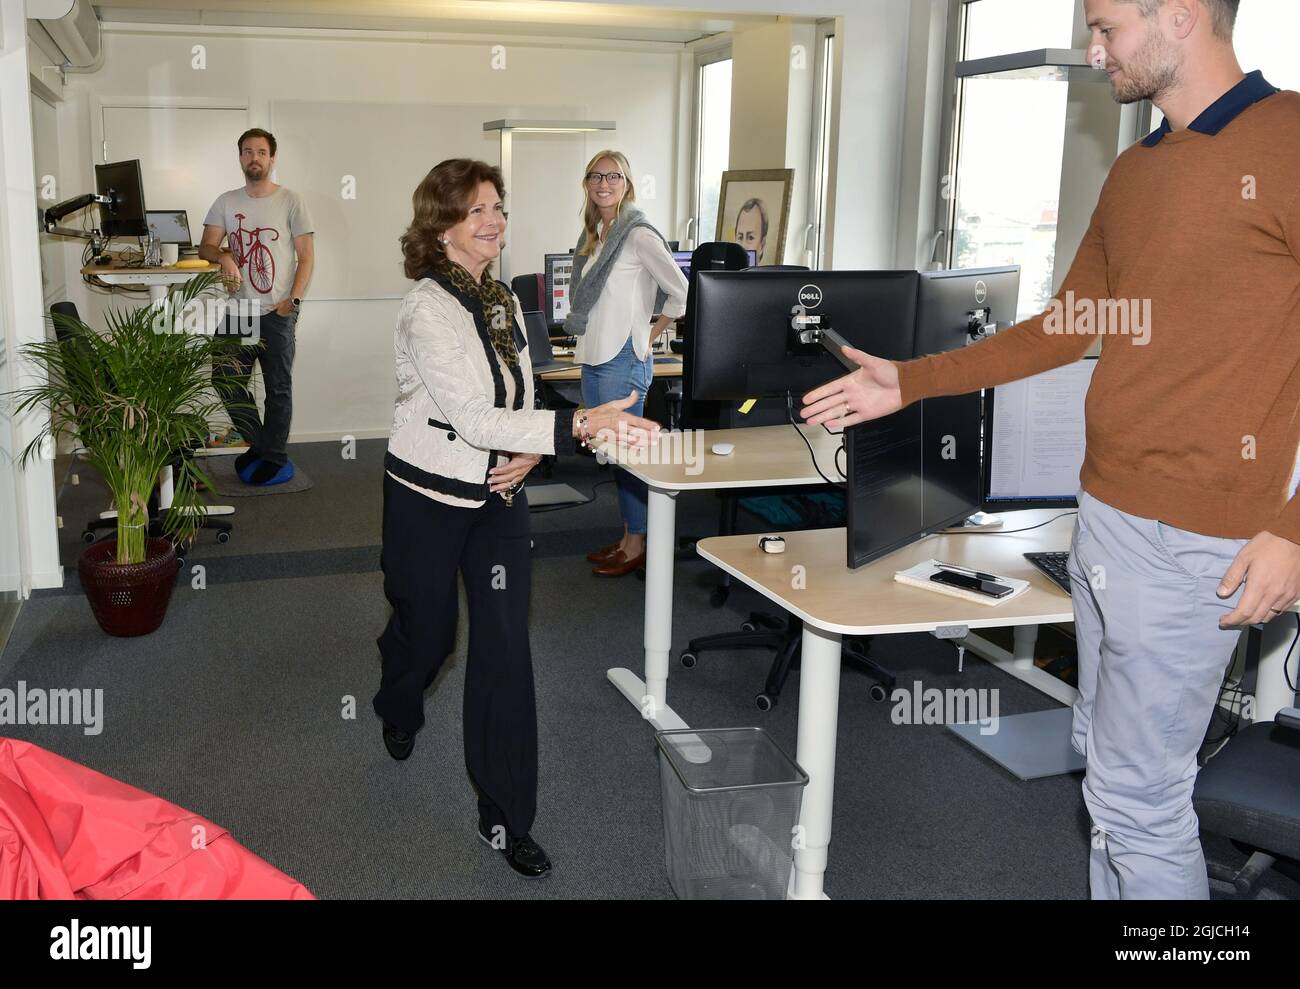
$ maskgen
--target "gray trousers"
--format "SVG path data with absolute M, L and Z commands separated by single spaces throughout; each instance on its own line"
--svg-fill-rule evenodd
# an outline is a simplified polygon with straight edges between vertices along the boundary
M 1220 600 L 1215 589 L 1246 540 L 1208 537 L 1123 513 L 1081 491 L 1070 563 L 1078 650 L 1079 696 L 1074 709 L 1072 744 L 1087 759 L 1083 793 L 1092 823 L 1090 886 L 1093 899 L 1208 899 L 1208 880 L 1192 799 L 1199 751 L 1241 630 L 1220 630 L 1217 620 L 1234 608 L 1242 592 Z

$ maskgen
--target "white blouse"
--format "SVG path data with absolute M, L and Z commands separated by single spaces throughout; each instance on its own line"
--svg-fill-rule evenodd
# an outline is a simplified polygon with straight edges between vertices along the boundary
M 660 237 L 647 227 L 636 227 L 629 233 L 623 249 L 608 276 L 600 295 L 589 316 L 585 334 L 576 338 L 575 361 L 587 365 L 602 365 L 617 356 L 630 337 L 637 358 L 644 361 L 649 355 L 649 340 L 656 290 L 661 288 L 668 296 L 663 308 L 663 315 L 676 319 L 684 315 L 688 283 Z M 585 263 L 585 270 L 589 272 L 605 246 L 603 241 Z

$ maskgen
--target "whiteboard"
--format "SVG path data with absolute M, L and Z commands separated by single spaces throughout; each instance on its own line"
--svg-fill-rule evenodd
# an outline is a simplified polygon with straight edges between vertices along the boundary
M 309 295 L 314 299 L 364 299 L 400 297 L 412 285 L 403 273 L 399 239 L 412 218 L 411 193 L 434 165 L 450 157 L 472 157 L 499 165 L 499 135 L 482 129 L 483 122 L 504 117 L 558 118 L 587 116 L 584 107 L 450 104 L 284 101 L 270 103 L 270 128 L 278 142 L 275 181 L 304 195 L 315 224 L 315 264 Z M 513 168 L 516 188 L 506 190 L 513 274 L 541 270 L 542 253 L 569 250 L 580 230 L 581 172 L 591 152 L 583 134 L 516 135 Z M 594 134 L 599 142 L 615 140 L 614 133 Z

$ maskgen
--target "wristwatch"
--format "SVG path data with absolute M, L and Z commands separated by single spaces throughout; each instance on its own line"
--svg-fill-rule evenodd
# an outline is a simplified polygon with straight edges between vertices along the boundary
M 292 300 L 292 304 L 295 310 L 300 309 L 302 299 L 298 297 L 294 297 Z

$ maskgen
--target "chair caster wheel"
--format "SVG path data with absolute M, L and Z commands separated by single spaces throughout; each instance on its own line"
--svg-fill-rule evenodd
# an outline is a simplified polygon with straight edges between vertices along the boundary
M 178 555 L 176 559 L 177 563 L 178 571 L 183 571 L 185 567 L 186 561 L 184 557 Z
M 219 531 L 216 537 L 216 542 L 223 544 L 230 541 L 231 535 L 229 531 Z
M 682 666 L 687 669 L 691 669 L 695 667 L 697 663 L 697 655 L 689 651 L 684 651 L 680 656 L 679 660 Z
M 869 691 L 869 695 L 873 701 L 880 702 L 884 702 L 887 698 L 888 694 L 884 686 L 879 684 L 873 684 Z
M 716 608 L 723 606 L 729 598 L 729 589 L 720 587 L 714 589 L 710 595 L 710 605 Z
M 741 632 L 750 633 L 757 631 L 757 626 L 752 622 L 747 620 L 741 624 L 740 628 Z
M 755 701 L 757 708 L 764 713 L 770 711 L 776 702 L 776 698 L 763 693 L 756 695 Z
M 96 537 L 93 530 L 87 529 L 81 535 L 82 541 L 87 544 L 94 544 Z

